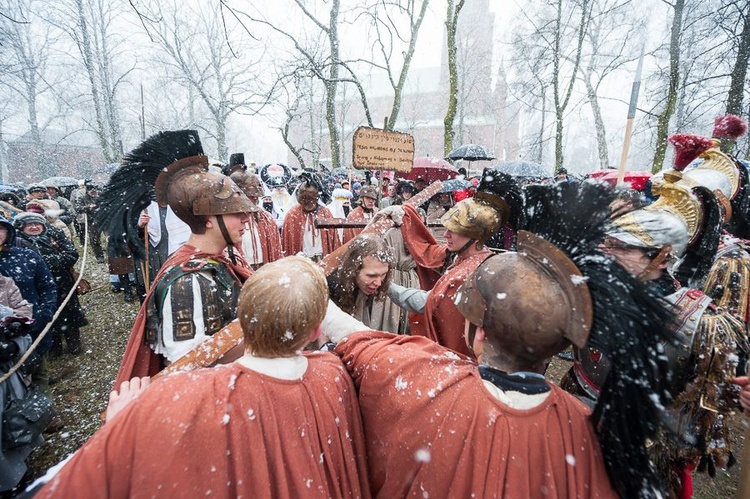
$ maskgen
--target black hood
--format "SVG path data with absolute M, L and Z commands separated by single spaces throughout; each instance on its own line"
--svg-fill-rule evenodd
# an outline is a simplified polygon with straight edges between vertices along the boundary
M 4 217 L 0 216 L 0 224 L 8 230 L 8 234 L 7 239 L 3 244 L 3 246 L 13 246 L 16 238 L 16 231 L 12 223 L 7 220 Z

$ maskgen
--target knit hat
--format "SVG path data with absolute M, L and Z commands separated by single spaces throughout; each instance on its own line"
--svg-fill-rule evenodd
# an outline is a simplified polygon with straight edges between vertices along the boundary
M 47 227 L 47 222 L 46 218 L 42 215 L 37 213 L 31 212 L 24 212 L 19 214 L 14 218 L 13 223 L 15 228 L 19 230 L 23 229 L 27 225 L 33 223 L 37 223 Z

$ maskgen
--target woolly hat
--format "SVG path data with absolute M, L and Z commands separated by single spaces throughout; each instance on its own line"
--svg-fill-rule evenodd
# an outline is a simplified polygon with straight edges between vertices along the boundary
M 48 224 L 46 219 L 43 215 L 33 212 L 24 212 L 19 214 L 14 218 L 13 223 L 15 228 L 21 230 L 25 226 L 29 224 L 34 223 L 42 224 L 46 228 Z

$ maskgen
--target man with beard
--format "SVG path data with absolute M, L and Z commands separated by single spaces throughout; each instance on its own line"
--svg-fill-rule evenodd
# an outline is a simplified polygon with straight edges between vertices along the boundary
M 335 229 L 320 229 L 315 226 L 315 220 L 333 218 L 331 212 L 324 206 L 320 205 L 319 200 L 324 188 L 316 174 L 306 172 L 300 175 L 301 181 L 297 191 L 297 198 L 298 204 L 292 207 L 285 216 L 282 229 L 282 248 L 285 255 L 289 256 L 301 254 L 317 261 L 340 246 L 341 242 Z
M 348 214 L 345 220 L 352 222 L 356 221 L 369 222 L 375 215 L 378 211 L 375 205 L 377 201 L 377 192 L 375 188 L 371 186 L 361 187 L 359 198 L 359 205 Z M 343 243 L 350 241 L 360 233 L 364 229 L 358 228 L 348 228 L 344 230 L 344 236 Z

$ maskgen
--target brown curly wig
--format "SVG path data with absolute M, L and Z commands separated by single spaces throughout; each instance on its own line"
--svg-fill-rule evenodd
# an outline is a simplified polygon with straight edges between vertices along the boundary
M 331 300 L 345 312 L 350 314 L 354 312 L 358 289 L 355 280 L 363 266 L 366 257 L 372 257 L 389 266 L 389 270 L 378 291 L 372 296 L 376 300 L 382 300 L 387 296 L 387 292 L 390 282 L 393 265 L 395 260 L 391 249 L 382 238 L 371 235 L 360 235 L 349 243 L 348 247 L 341 260 L 342 264 L 333 271 L 327 278 Z

